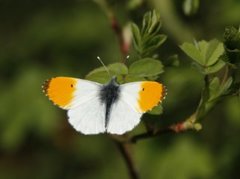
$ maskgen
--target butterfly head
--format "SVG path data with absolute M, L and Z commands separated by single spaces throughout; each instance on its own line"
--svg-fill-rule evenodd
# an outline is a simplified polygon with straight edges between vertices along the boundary
M 110 84 L 115 86 L 119 86 L 119 83 L 117 81 L 117 77 L 115 76 L 113 76 L 109 82 L 106 84 L 109 85 Z

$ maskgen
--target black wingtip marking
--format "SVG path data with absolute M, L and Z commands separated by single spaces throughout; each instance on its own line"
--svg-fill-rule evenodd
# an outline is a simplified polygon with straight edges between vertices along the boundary
M 167 89 L 165 85 L 163 85 L 162 96 L 161 102 L 162 101 L 166 98 L 167 94 Z
M 53 78 L 45 80 L 42 86 L 42 90 L 45 95 L 47 96 L 48 95 L 48 91 L 49 85 L 52 79 Z

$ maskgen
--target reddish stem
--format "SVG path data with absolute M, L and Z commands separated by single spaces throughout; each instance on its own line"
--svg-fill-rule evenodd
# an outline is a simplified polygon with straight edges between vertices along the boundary
M 125 63 L 127 55 L 128 55 L 129 49 L 129 44 L 125 42 L 124 36 L 123 35 L 123 31 L 117 20 L 115 16 L 112 15 L 111 18 L 111 26 L 113 30 L 117 36 L 119 43 L 120 49 L 122 56 L 122 62 Z

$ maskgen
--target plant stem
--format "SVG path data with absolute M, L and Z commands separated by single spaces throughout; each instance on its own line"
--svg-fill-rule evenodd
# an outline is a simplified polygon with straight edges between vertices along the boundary
M 139 179 L 139 176 L 133 161 L 132 156 L 129 149 L 130 145 L 129 147 L 130 144 L 119 142 L 115 140 L 115 142 L 127 166 L 130 178 L 131 179 Z
M 124 37 L 123 33 L 123 29 L 120 24 L 117 20 L 117 19 L 112 9 L 109 5 L 106 0 L 95 0 L 96 4 L 97 2 L 103 10 L 107 16 L 109 20 L 111 27 L 113 31 L 116 35 L 118 40 L 120 50 L 122 57 L 121 61 L 122 63 L 126 63 L 126 58 L 128 54 L 130 48 L 128 43 Z
M 118 39 L 120 50 L 120 51 L 122 55 L 122 63 L 126 63 L 126 59 L 129 51 L 129 46 L 125 41 L 123 34 L 123 31 L 120 25 L 115 16 L 111 15 L 113 16 L 110 19 L 111 22 L 111 26 L 116 35 Z
M 155 133 L 151 131 L 135 135 L 132 137 L 131 136 L 130 142 L 132 143 L 136 143 L 140 140 L 147 139 L 159 136 L 163 134 L 172 133 L 174 132 L 172 129 L 168 128 L 164 129 L 163 129 L 156 132 Z
M 151 138 L 163 135 L 163 134 L 174 133 L 184 132 L 189 130 L 193 130 L 197 131 L 201 130 L 202 127 L 201 124 L 197 123 L 195 123 L 196 121 L 196 113 L 193 113 L 193 114 L 183 121 L 169 126 L 166 128 L 160 129 L 156 131 L 149 131 L 141 134 L 137 134 L 137 135 L 131 137 L 129 141 L 131 143 L 135 143 L 140 140 L 145 139 Z

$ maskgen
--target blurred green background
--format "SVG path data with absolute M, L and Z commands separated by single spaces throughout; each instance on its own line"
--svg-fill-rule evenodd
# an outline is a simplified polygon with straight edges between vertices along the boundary
M 121 56 L 117 39 L 110 26 L 108 19 L 100 7 L 94 1 L 74 0 L 65 1 L 61 0 L 38 0 L 34 1 L 26 0 L 0 0 L 0 178 L 9 179 L 18 178 L 55 179 L 59 178 L 68 179 L 72 178 L 101 179 L 117 177 L 123 179 L 128 177 L 126 166 L 113 141 L 105 135 L 85 136 L 78 133 L 68 124 L 66 113 L 51 104 L 42 92 L 41 87 L 44 80 L 56 76 L 69 76 L 83 78 L 91 70 L 100 65 L 95 56 L 100 56 L 106 64 L 120 61 Z M 222 35 L 225 27 L 231 25 L 238 27 L 240 23 L 240 0 L 234 0 L 201 0 L 197 11 L 189 13 L 184 5 L 184 1 L 155 0 L 143 1 L 139 0 L 123 1 L 111 0 L 110 3 L 120 23 L 124 24 L 130 20 L 140 23 L 143 15 L 147 10 L 155 8 L 160 11 L 163 23 L 163 33 L 168 34 L 168 40 L 158 51 L 159 57 L 163 62 L 166 57 L 178 53 L 180 60 L 180 67 L 166 68 L 161 80 L 168 88 L 168 96 L 163 104 L 164 114 L 160 117 L 151 117 L 163 124 L 171 124 L 187 117 L 196 109 L 203 84 L 203 77 L 191 66 L 190 61 L 181 51 L 178 46 L 186 41 L 216 38 L 222 40 Z M 206 118 L 203 122 L 203 130 L 199 132 L 189 132 L 181 134 L 164 135 L 160 137 L 140 142 L 133 146 L 135 162 L 142 178 L 157 179 L 161 178 L 168 179 L 213 179 L 238 178 L 240 165 L 240 101 L 234 96 L 217 105 Z M 140 124 L 132 133 L 142 132 Z

